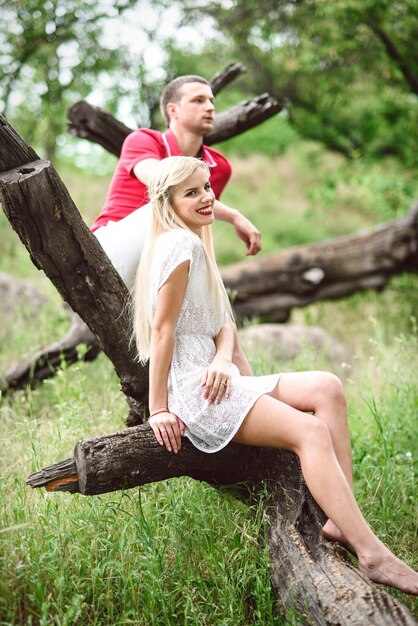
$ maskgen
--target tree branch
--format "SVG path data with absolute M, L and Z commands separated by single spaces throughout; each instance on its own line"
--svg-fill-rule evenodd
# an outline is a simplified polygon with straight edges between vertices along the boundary
M 235 80 L 239 76 L 247 70 L 242 64 L 238 63 L 232 63 L 227 66 L 222 71 L 217 73 L 209 80 L 213 94 L 216 95 L 226 86 Z
M 392 61 L 394 61 L 401 72 L 404 78 L 414 93 L 418 95 L 418 78 L 408 66 L 404 58 L 400 53 L 395 44 L 389 36 L 378 23 L 370 19 L 365 23 L 380 40 L 382 42 L 387 54 Z
M 80 101 L 69 109 L 67 115 L 69 121 L 68 130 L 72 135 L 80 137 L 101 145 L 112 154 L 119 156 L 124 139 L 134 130 L 121 123 L 109 113 L 84 101 Z M 205 138 L 205 143 L 209 145 L 229 139 L 244 131 L 254 127 L 277 113 L 283 108 L 283 104 L 274 99 L 266 93 L 250 100 L 244 101 L 222 113 L 216 114 L 214 122 L 214 128 Z

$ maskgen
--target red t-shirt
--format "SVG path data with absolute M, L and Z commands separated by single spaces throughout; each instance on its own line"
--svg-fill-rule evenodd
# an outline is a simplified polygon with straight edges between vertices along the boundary
M 91 228 L 92 232 L 111 221 L 117 222 L 138 208 L 148 203 L 147 187 L 134 176 L 133 169 L 137 163 L 144 159 L 153 158 L 160 160 L 170 156 L 182 156 L 181 152 L 173 133 L 170 129 L 164 133 L 150 129 L 139 129 L 132 132 L 124 141 L 118 163 L 110 185 L 104 207 L 94 222 Z M 232 171 L 231 165 L 221 153 L 214 149 L 206 146 L 202 146 L 202 157 L 210 169 L 210 182 L 216 198 L 219 198 L 231 175 Z

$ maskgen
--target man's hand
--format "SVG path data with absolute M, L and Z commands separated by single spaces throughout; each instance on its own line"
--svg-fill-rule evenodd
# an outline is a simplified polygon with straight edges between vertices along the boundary
M 238 236 L 242 240 L 243 240 L 247 248 L 246 255 L 256 255 L 261 249 L 261 235 L 257 228 L 252 224 L 253 223 L 240 213 L 238 213 L 233 222 L 233 225 Z
M 247 248 L 247 255 L 256 255 L 261 249 L 261 237 L 260 233 L 250 220 L 249 220 L 237 210 L 224 204 L 220 200 L 215 200 L 214 207 L 215 218 L 226 222 L 233 225 L 238 236 L 245 244 Z

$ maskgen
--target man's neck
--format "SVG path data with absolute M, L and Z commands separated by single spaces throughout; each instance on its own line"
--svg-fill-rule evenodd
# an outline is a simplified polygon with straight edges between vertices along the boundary
M 183 129 L 178 128 L 175 124 L 170 125 L 170 129 L 173 133 L 176 139 L 178 145 L 181 151 L 184 156 L 188 156 L 199 157 L 201 154 L 201 150 L 203 142 L 203 136 L 192 133 Z

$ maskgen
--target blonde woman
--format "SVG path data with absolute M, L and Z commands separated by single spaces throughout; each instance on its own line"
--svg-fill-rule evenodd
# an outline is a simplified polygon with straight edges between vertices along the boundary
M 209 181 L 209 172 L 206 163 L 191 157 L 170 157 L 160 162 L 149 182 L 149 194 L 153 207 L 151 228 L 137 274 L 134 325 L 139 361 L 150 361 L 149 421 L 158 442 L 176 454 L 180 448 L 182 436 L 187 436 L 198 449 L 210 453 L 220 450 L 232 440 L 241 444 L 281 448 L 293 451 L 298 455 L 305 480 L 313 496 L 329 518 L 324 528 L 325 537 L 349 546 L 358 556 L 360 570 L 372 580 L 395 587 L 411 594 L 418 595 L 418 574 L 397 558 L 379 541 L 365 521 L 353 496 L 350 446 L 344 393 L 338 378 L 323 372 L 309 372 L 256 377 L 242 376 L 232 361 L 234 337 L 233 314 L 214 257 L 211 234 L 214 197 Z

